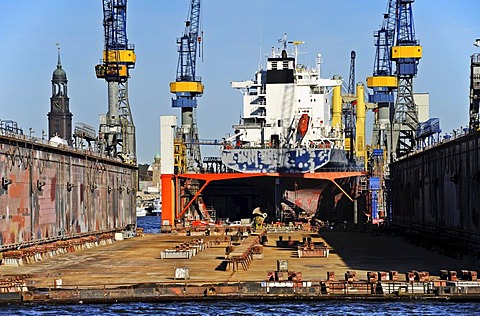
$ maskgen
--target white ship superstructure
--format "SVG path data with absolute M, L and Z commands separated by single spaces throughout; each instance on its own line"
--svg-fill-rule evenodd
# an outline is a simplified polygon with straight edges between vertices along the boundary
M 314 172 L 331 161 L 332 150 L 343 149 L 343 140 L 337 137 L 337 132 L 331 128 L 331 92 L 334 87 L 342 84 L 342 79 L 321 79 L 321 54 L 317 55 L 315 67 L 311 68 L 298 63 L 298 45 L 304 42 L 294 42 L 294 51 L 289 54 L 286 46 L 287 42 L 284 36 L 283 47 L 280 51 L 272 49 L 271 55 L 267 60 L 266 70 L 261 69 L 256 72 L 254 80 L 232 82 L 232 87 L 243 92 L 243 114 L 240 124 L 234 125 L 234 135 L 227 140 L 232 142 L 224 147 L 222 154 L 222 162 L 233 170 L 243 172 Z

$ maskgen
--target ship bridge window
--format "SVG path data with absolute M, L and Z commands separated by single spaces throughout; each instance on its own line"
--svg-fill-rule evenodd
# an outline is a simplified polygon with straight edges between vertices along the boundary
M 325 87 L 313 86 L 310 90 L 310 94 L 325 94 Z
M 288 61 L 283 61 L 283 69 L 287 69 L 289 68 L 288 65 L 289 67 L 288 63 L 289 65 Z
M 272 69 L 276 70 L 277 68 L 277 62 L 273 61 L 271 64 Z

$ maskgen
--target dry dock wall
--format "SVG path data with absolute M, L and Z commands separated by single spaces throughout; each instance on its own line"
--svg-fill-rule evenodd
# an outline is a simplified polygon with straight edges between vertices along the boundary
M 352 283 L 339 281 L 333 282 L 316 281 L 310 282 L 288 282 L 250 282 L 214 284 L 158 284 L 153 283 L 122 286 L 111 288 L 54 288 L 6 293 L 0 293 L 0 305 L 14 303 L 73 304 L 84 303 L 101 303 L 166 301 L 247 300 L 306 300 L 310 301 L 333 300 L 383 300 L 387 301 L 410 300 L 460 301 L 478 301 L 480 290 L 479 284 L 463 282 L 451 282 L 447 284 L 440 285 L 441 282 L 408 282 L 376 283 L 356 282 Z
M 0 251 L 20 245 L 64 237 L 83 235 L 121 229 L 135 221 L 135 195 L 137 184 L 137 170 L 135 166 L 124 164 L 119 161 L 87 151 L 74 150 L 66 147 L 58 148 L 39 141 L 26 141 L 19 137 L 0 136 L 0 199 Z
M 444 143 L 438 144 L 431 148 L 404 158 L 391 165 L 392 211 L 392 219 L 394 223 L 407 227 L 418 228 L 424 231 L 432 231 L 439 237 L 444 236 L 456 238 L 474 243 L 480 241 L 480 132 L 474 132 Z

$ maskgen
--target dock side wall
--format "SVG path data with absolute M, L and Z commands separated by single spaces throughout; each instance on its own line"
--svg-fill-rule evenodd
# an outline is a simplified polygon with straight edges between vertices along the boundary
M 135 204 L 135 195 L 137 184 L 137 170 L 135 166 L 130 166 L 106 157 L 87 152 L 60 149 L 36 143 L 24 142 L 0 138 L 0 200 L 0 250 L 12 245 L 78 235 L 119 230 L 136 221 Z
M 480 241 L 480 132 L 475 132 L 445 143 L 436 145 L 432 148 L 402 159 L 392 164 L 391 170 L 393 201 L 392 219 L 394 223 L 406 226 L 418 227 L 435 231 L 442 234 Z

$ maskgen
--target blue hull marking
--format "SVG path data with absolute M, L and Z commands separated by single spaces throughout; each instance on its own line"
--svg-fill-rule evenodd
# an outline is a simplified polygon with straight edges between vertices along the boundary
M 239 148 L 237 149 L 223 149 L 221 155 L 222 163 L 227 167 L 235 171 L 245 173 L 269 173 L 273 172 L 286 173 L 300 173 L 313 172 L 327 164 L 330 160 L 331 149 L 327 148 L 320 148 L 272 149 L 247 149 Z

